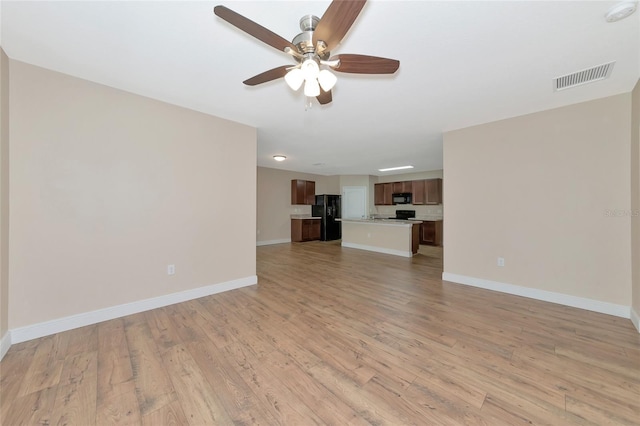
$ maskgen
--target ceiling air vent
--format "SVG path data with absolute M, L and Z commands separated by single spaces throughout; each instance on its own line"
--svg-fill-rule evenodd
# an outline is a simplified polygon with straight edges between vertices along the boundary
M 612 71 L 615 61 L 569 74 L 553 79 L 554 85 L 554 90 L 558 91 L 605 79 L 609 77 Z

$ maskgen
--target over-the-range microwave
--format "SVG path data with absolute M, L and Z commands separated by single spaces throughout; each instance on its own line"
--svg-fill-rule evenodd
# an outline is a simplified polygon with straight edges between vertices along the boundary
M 396 193 L 392 194 L 392 202 L 394 205 L 401 204 L 411 204 L 412 202 L 412 193 Z

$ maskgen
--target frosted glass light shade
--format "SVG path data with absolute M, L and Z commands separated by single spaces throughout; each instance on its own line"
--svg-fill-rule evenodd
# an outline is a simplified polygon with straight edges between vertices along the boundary
M 304 77 L 304 79 L 308 81 L 313 79 L 314 81 L 318 77 L 319 67 L 317 63 L 314 60 L 308 59 L 302 63 L 301 67 Z
M 326 92 L 330 91 L 335 85 L 337 81 L 337 77 L 334 74 L 327 70 L 321 70 L 318 75 L 318 81 L 323 90 Z
M 304 75 L 301 69 L 295 68 L 289 71 L 285 76 L 285 80 L 288 85 L 292 90 L 297 91 L 301 86 L 304 81 Z
M 315 79 L 308 79 L 310 80 L 306 80 L 304 91 L 305 96 L 310 97 L 315 97 L 320 95 L 320 87 L 317 80 Z

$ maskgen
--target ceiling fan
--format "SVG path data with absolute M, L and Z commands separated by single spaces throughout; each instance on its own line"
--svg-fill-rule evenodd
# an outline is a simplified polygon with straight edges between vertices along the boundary
M 366 0 L 333 0 L 321 19 L 311 15 L 304 16 L 300 21 L 301 32 L 290 42 L 264 27 L 221 5 L 215 7 L 214 12 L 217 16 L 263 42 L 292 56 L 298 64 L 294 66 L 281 66 L 261 73 L 244 81 L 246 85 L 253 86 L 284 77 L 286 82 L 294 90 L 298 90 L 304 82 L 304 92 L 307 97 L 316 97 L 320 104 L 328 104 L 333 100 L 331 91 L 337 80 L 336 76 L 324 67 L 328 67 L 339 72 L 361 74 L 393 74 L 399 67 L 399 61 L 380 57 L 354 54 L 341 54 L 330 57 L 330 52 L 340 43 L 364 7 Z

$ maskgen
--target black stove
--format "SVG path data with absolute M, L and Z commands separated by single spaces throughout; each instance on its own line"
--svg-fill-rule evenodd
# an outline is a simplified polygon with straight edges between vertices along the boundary
M 396 210 L 396 215 L 395 217 L 391 217 L 388 219 L 404 220 L 408 220 L 416 217 L 416 211 L 414 210 Z

